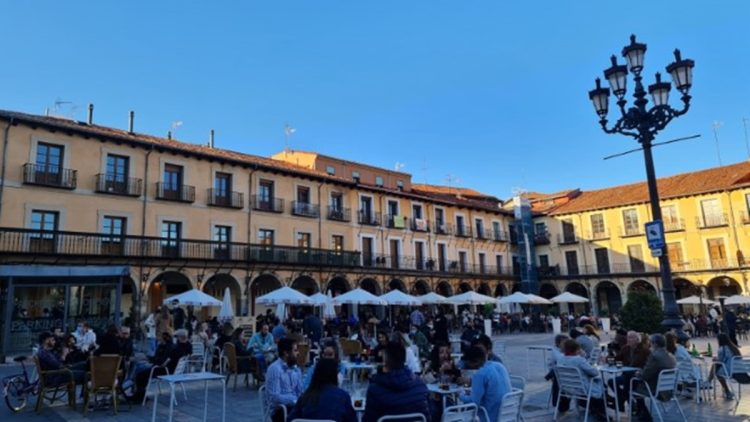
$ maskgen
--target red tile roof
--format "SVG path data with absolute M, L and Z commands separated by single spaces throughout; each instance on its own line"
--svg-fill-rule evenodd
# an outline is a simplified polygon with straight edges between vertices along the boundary
M 750 186 L 750 160 L 739 163 L 661 178 L 656 181 L 661 199 L 677 198 Z M 549 212 L 550 215 L 559 215 L 638 204 L 648 202 L 648 190 L 646 182 L 637 183 L 590 191 L 584 191 L 569 202 Z

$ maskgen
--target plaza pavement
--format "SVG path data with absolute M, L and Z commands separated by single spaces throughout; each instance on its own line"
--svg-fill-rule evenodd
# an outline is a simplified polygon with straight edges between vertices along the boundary
M 524 419 L 528 422 L 551 421 L 553 409 L 547 407 L 550 384 L 544 380 L 544 361 L 541 352 L 536 351 L 527 356 L 527 346 L 552 344 L 552 334 L 515 334 L 494 338 L 506 343 L 506 362 L 511 374 L 521 376 L 527 379 L 526 393 L 524 401 Z M 0 421 L 16 422 L 57 421 L 142 422 L 151 420 L 152 402 L 148 401 L 146 408 L 135 404 L 130 410 L 127 405 L 121 405 L 121 412 L 115 416 L 107 409 L 93 411 L 83 416 L 80 407 L 75 411 L 60 403 L 51 408 L 46 406 L 40 415 L 33 411 L 33 402 L 23 413 L 13 414 L 2 404 L 0 408 Z M 716 399 L 697 405 L 694 400 L 681 399 L 680 403 L 689 421 L 709 421 L 713 422 L 736 421 L 750 421 L 750 387 L 739 402 L 724 400 L 719 393 Z M 227 392 L 227 421 L 255 422 L 261 420 L 257 389 L 245 387 L 241 378 L 236 391 L 232 391 L 231 384 Z M 188 387 L 188 401 L 184 400 L 178 388 L 178 404 L 175 408 L 175 421 L 186 422 L 196 422 L 202 420 L 203 410 L 203 387 Z M 209 389 L 209 421 L 220 421 L 221 392 L 215 385 Z M 168 402 L 165 392 L 159 401 L 157 420 L 162 421 L 167 420 Z M 581 421 L 583 416 L 572 410 L 558 419 L 564 422 Z M 0 365 L 0 376 L 11 374 L 19 369 L 12 364 Z M 750 355 L 750 341 L 740 341 L 743 355 Z M 705 350 L 707 340 L 698 338 L 695 342 L 699 350 Z M 667 415 L 669 421 L 680 420 L 679 413 L 675 410 Z

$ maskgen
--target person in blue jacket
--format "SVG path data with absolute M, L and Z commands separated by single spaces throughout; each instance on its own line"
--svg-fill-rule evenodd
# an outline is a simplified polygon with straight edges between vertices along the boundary
M 299 419 L 331 420 L 337 422 L 356 422 L 357 420 L 350 395 L 338 386 L 338 361 L 324 358 L 319 360 L 315 367 L 310 385 L 296 403 L 287 418 L 288 422 Z
M 399 342 L 389 342 L 384 351 L 384 368 L 382 373 L 371 378 L 366 397 L 365 410 L 362 422 L 375 422 L 383 416 L 416 413 L 422 414 L 430 421 L 430 414 L 428 402 L 428 390 L 423 381 L 409 369 L 405 367 L 406 353 L 404 346 Z

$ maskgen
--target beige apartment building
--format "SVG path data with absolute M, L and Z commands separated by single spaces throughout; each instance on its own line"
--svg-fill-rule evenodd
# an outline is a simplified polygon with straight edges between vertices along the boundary
M 378 295 L 395 288 L 419 294 L 435 291 L 447 295 L 469 290 L 498 295 L 511 291 L 514 281 L 513 251 L 507 234 L 514 217 L 497 199 L 471 190 L 412 184 L 411 175 L 308 152 L 285 151 L 268 158 L 136 133 L 131 116 L 130 128 L 122 130 L 95 125 L 91 116 L 87 122 L 4 111 L 0 113 L 2 172 L 0 184 L 0 250 L 6 323 L 4 350 L 20 349 L 32 335 L 50 324 L 63 324 L 69 330 L 78 318 L 100 323 L 130 317 L 136 320 L 171 295 L 196 287 L 220 299 L 228 287 L 239 314 L 255 314 L 254 298 L 286 284 L 307 294 L 330 291 L 335 295 L 359 286 Z M 110 274 L 115 265 L 119 276 Z

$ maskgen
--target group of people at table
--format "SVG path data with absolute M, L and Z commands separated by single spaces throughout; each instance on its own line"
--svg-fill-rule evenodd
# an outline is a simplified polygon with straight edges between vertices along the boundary
M 648 396 L 646 385 L 654 392 L 661 370 L 676 368 L 680 362 L 687 361 L 696 373 L 694 377 L 700 377 L 700 367 L 693 364 L 688 335 L 668 332 L 664 335 L 659 333 L 648 335 L 632 331 L 618 330 L 613 342 L 601 348 L 602 353 L 599 359 L 591 359 L 597 355 L 595 349 L 600 347 L 599 335 L 592 325 L 585 325 L 582 329 L 574 328 L 568 335 L 560 334 L 555 337 L 551 355 L 548 364 L 550 369 L 546 377 L 552 384 L 552 400 L 559 412 L 569 411 L 570 401 L 564 397 L 558 398 L 559 387 L 554 370 L 555 366 L 561 366 L 578 368 L 585 379 L 585 385 L 591 385 L 591 396 L 590 409 L 594 418 L 606 421 L 606 405 L 613 409 L 617 403 L 620 412 L 624 411 L 624 404 L 628 402 L 632 385 L 639 394 L 635 396 L 634 405 L 630 410 L 635 418 L 642 421 L 649 421 L 653 418 L 640 395 Z M 727 334 L 718 334 L 719 353 L 712 361 L 707 382 L 711 382 L 715 377 L 721 384 L 726 399 L 735 398 L 727 383 L 731 373 L 732 359 L 736 356 L 741 356 L 739 348 L 730 340 Z M 616 376 L 609 380 L 603 381 L 600 370 L 605 364 L 613 365 L 621 369 L 613 372 Z M 750 377 L 739 381 L 750 382 Z M 606 389 L 612 391 L 611 395 L 607 394 Z

